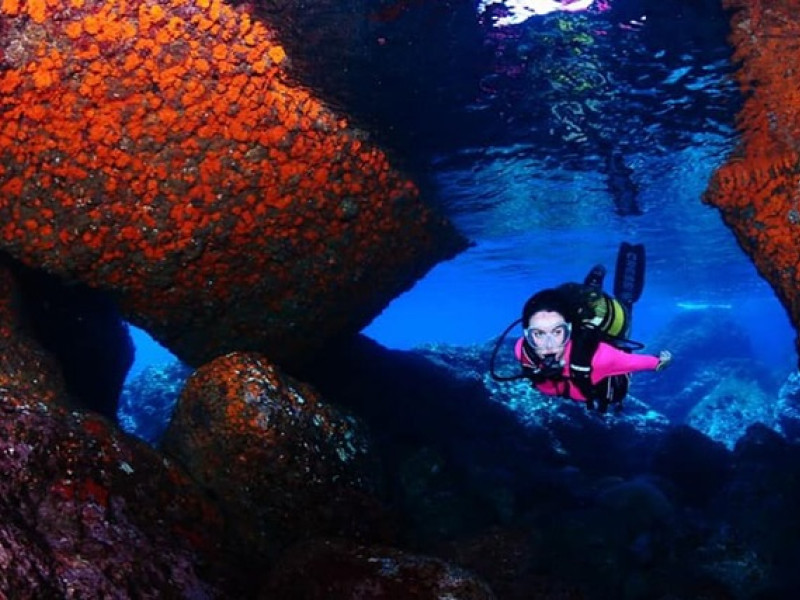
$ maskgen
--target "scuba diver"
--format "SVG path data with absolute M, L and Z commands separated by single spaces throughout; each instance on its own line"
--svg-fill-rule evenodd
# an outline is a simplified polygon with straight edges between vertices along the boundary
M 632 353 L 644 345 L 629 339 L 633 303 L 641 296 L 644 277 L 644 246 L 622 243 L 618 253 L 613 297 L 602 291 L 606 269 L 601 265 L 594 266 L 582 283 L 567 283 L 535 293 L 524 305 L 521 320 L 515 321 L 502 335 L 492 356 L 491 375 L 499 381 L 527 378 L 537 390 L 549 396 L 558 396 L 586 403 L 587 407 L 604 413 L 611 404 L 619 408 L 628 390 L 631 373 L 649 370 L 660 371 L 672 362 L 672 354 L 664 349 L 657 356 Z M 514 345 L 515 355 L 523 370 L 520 375 L 501 377 L 494 372 L 494 360 L 500 344 L 512 327 L 521 322 L 524 334 Z

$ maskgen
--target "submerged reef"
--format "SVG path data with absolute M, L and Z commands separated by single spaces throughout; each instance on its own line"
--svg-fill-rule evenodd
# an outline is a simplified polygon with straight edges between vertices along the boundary
M 161 449 L 180 460 L 223 503 L 229 529 L 245 526 L 238 541 L 252 550 L 247 559 L 266 561 L 263 598 L 340 598 L 368 589 L 374 598 L 436 598 L 445 572 L 455 598 L 483 597 L 486 584 L 495 597 L 510 600 L 535 598 L 720 598 L 792 597 L 800 585 L 790 565 L 800 551 L 800 528 L 791 506 L 800 500 L 800 439 L 796 438 L 797 376 L 791 373 L 783 386 L 761 390 L 759 366 L 739 370 L 724 395 L 705 385 L 705 369 L 692 373 L 674 372 L 688 406 L 670 420 L 653 407 L 666 393 L 651 384 L 673 372 L 643 377 L 621 411 L 602 416 L 576 403 L 541 396 L 524 381 L 498 384 L 486 372 L 492 346 L 429 346 L 412 351 L 391 351 L 363 337 L 329 347 L 326 361 L 301 374 L 302 383 L 255 354 L 231 354 L 200 369 L 189 380 L 180 397 L 157 416 L 175 407 L 176 415 Z M 713 419 L 697 418 L 711 401 L 716 402 Z M 717 329 L 698 319 L 696 334 Z M 758 421 L 768 413 L 770 426 Z M 721 360 L 719 374 L 730 368 Z M 514 356 L 509 347 L 501 360 Z
M 800 6 L 796 1 L 774 3 L 752 2 L 745 0 L 724 0 L 723 4 L 732 11 L 731 43 L 735 49 L 733 59 L 741 64 L 736 74 L 745 99 L 744 105 L 737 117 L 741 140 L 728 162 L 716 170 L 703 199 L 720 209 L 723 218 L 764 278 L 768 281 L 787 310 L 796 329 L 800 323 L 800 198 L 800 155 L 797 144 L 800 133 L 800 103 L 792 74 L 800 67 L 800 50 L 796 42 L 800 29 L 795 17 Z M 800 353 L 800 337 L 796 345 Z
M 8 270 L 0 269 L 0 498 L 0 596 L 24 599 L 42 598 L 153 597 L 214 598 L 238 593 L 236 567 L 226 563 L 226 538 L 217 504 L 172 460 L 121 431 L 97 413 L 74 408 L 57 361 L 33 338 L 14 301 L 19 288 Z
M 358 331 L 435 263 L 465 248 L 464 240 L 422 200 L 417 186 L 392 167 L 387 156 L 346 120 L 293 80 L 287 70 L 289 60 L 266 23 L 219 0 L 74 0 L 31 2 L 2 1 L 0 45 L 0 248 L 25 264 L 112 293 L 125 319 L 143 328 L 186 363 L 196 366 L 232 350 L 259 350 L 284 363 L 304 360 L 329 338 Z
M 169 363 L 150 365 L 134 376 L 129 378 L 124 386 L 120 397 L 117 418 L 122 429 L 138 437 L 152 445 L 158 445 L 171 420 L 175 404 L 192 370 L 178 361 Z
M 324 402 L 310 386 L 283 374 L 263 356 L 251 353 L 231 353 L 202 366 L 189 378 L 161 444 L 162 449 L 185 465 L 195 479 L 221 499 L 230 512 L 230 524 L 241 544 L 250 547 L 262 560 L 296 541 L 326 536 L 370 537 L 370 530 L 380 531 L 379 525 L 371 526 L 371 514 L 380 515 L 380 504 L 373 499 L 378 489 L 377 472 L 366 429 L 357 419 Z

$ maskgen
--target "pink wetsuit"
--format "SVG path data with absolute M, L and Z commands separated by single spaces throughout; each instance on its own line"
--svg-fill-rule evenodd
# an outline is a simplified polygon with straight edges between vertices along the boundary
M 659 358 L 651 355 L 635 354 L 622 351 L 604 342 L 600 342 L 591 362 L 591 380 L 594 385 L 606 377 L 640 371 L 655 370 L 659 362 Z M 585 398 L 576 385 L 567 385 L 570 373 L 569 365 L 572 346 L 572 339 L 566 345 L 563 358 L 564 366 L 562 372 L 564 379 L 559 381 L 547 380 L 534 384 L 539 391 L 547 395 L 556 396 L 564 396 L 566 390 L 570 399 L 586 402 Z M 524 367 L 534 366 L 532 362 L 523 349 L 523 338 L 519 338 L 515 346 L 515 353 L 517 358 Z

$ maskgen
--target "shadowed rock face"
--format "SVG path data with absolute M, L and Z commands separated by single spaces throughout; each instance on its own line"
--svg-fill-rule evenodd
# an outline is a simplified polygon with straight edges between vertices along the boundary
M 176 465 L 165 462 L 154 450 L 123 435 L 95 415 L 72 413 L 1 394 L 0 401 L 0 434 L 3 440 L 0 460 L 3 476 L 0 486 L 0 545 L 3 549 L 0 583 L 0 596 L 12 598 L 118 597 L 123 589 L 133 596 L 185 597 L 216 598 L 226 586 L 212 572 L 218 565 L 209 568 L 210 557 L 221 558 L 220 544 L 224 538 L 216 507 Z
M 740 244 L 752 259 L 759 271 L 771 285 L 787 310 L 796 330 L 800 324 L 800 198 L 797 191 L 800 180 L 800 157 L 796 140 L 800 135 L 800 109 L 793 74 L 800 66 L 800 56 L 792 43 L 800 31 L 794 18 L 800 5 L 795 1 L 772 3 L 753 3 L 741 0 L 725 0 L 725 7 L 738 10 L 733 15 L 731 40 L 736 50 L 734 58 L 742 63 L 737 75 L 742 89 L 747 99 L 738 117 L 742 137 L 738 148 L 729 162 L 717 170 L 704 197 L 705 201 L 719 208 L 726 223 L 735 233 Z M 796 344 L 800 351 L 800 338 Z
M 463 600 L 494 600 L 496 596 L 482 580 L 473 574 L 435 558 L 420 556 L 385 547 L 373 547 L 338 541 L 334 542 L 324 541 L 299 545 L 283 558 L 271 575 L 267 584 L 259 595 L 259 599 L 280 598 L 287 600 L 348 600 L 354 598 L 424 600 L 447 598 Z
M 377 461 L 371 450 L 366 429 L 357 419 L 326 403 L 310 386 L 283 374 L 263 356 L 253 353 L 231 353 L 201 367 L 189 379 L 162 442 L 164 451 L 180 460 L 197 480 L 225 502 L 232 528 L 243 546 L 258 549 L 255 556 L 271 556 L 295 541 L 326 535 L 376 539 L 389 529 L 377 499 L 379 491 Z
M 226 567 L 225 534 L 217 507 L 175 463 L 166 460 L 153 449 L 121 433 L 106 420 L 93 413 L 67 409 L 68 396 L 57 362 L 30 337 L 19 319 L 14 280 L 6 269 L 0 269 L 0 494 L 0 597 L 16 598 L 119 597 L 123 590 L 132 597 L 216 598 L 240 592 L 233 582 L 240 578 Z
M 134 348 L 127 327 L 120 317 L 112 298 L 102 291 L 79 284 L 64 285 L 60 280 L 41 271 L 25 268 L 3 256 L 0 260 L 7 262 L 19 286 L 17 295 L 21 318 L 30 333 L 57 361 L 63 376 L 67 392 L 74 404 L 96 411 L 111 421 L 116 421 L 118 402 L 126 375 L 133 362 Z
M 20 315 L 18 286 L 8 268 L 0 270 L 0 471 L 0 597 L 26 599 L 80 597 L 253 598 L 267 581 L 267 571 L 289 543 L 327 535 L 352 540 L 341 546 L 351 553 L 342 563 L 357 580 L 337 579 L 332 585 L 343 592 L 372 585 L 375 552 L 398 569 L 396 574 L 377 573 L 389 590 L 418 589 L 425 593 L 418 598 L 435 598 L 441 590 L 461 593 L 458 598 L 490 598 L 490 591 L 472 576 L 441 561 L 384 548 L 363 550 L 359 543 L 388 543 L 397 538 L 396 526 L 379 500 L 379 474 L 365 428 L 357 419 L 326 403 L 307 385 L 284 375 L 263 357 L 253 354 L 230 354 L 205 365 L 192 376 L 170 430 L 167 447 L 190 467 L 188 472 L 177 461 L 124 434 L 97 414 L 68 408 L 71 402 L 57 361 L 31 337 Z M 281 578 L 268 581 L 289 594 L 295 584 Z M 329 572 L 321 570 L 314 581 L 325 586 Z M 320 560 L 328 561 L 323 543 Z
M 66 396 L 65 383 L 57 361 L 40 346 L 30 335 L 20 317 L 20 297 L 19 286 L 11 272 L 6 266 L 0 264 L 0 388 L 7 397 L 17 399 L 21 402 L 34 400 L 47 406 L 57 406 Z
M 417 187 L 391 166 L 386 156 L 360 132 L 286 75 L 287 55 L 264 23 L 218 0 L 113 1 L 2 3 L 0 49 L 0 246 L 27 265 L 113 292 L 125 317 L 145 329 L 194 367 L 230 350 L 260 350 L 281 363 L 305 358 L 327 339 L 360 330 L 390 301 L 439 261 L 463 249 L 464 241 L 422 202 Z

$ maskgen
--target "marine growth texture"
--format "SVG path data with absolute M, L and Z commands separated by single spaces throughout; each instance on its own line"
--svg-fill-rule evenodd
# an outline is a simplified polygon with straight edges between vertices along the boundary
M 796 330 L 800 324 L 800 92 L 797 75 L 800 70 L 800 2 L 796 0 L 769 2 L 746 0 L 725 0 L 723 4 L 733 11 L 730 40 L 735 49 L 733 60 L 740 65 L 737 76 L 746 100 L 737 118 L 741 137 L 738 147 L 728 162 L 716 171 L 704 196 L 705 201 L 719 208 L 725 221 L 786 308 Z M 800 353 L 800 337 L 796 345 Z
M 256 349 L 279 361 L 302 358 L 333 336 L 358 331 L 435 263 L 461 250 L 464 241 L 422 202 L 417 187 L 392 168 L 385 154 L 286 73 L 288 58 L 268 27 L 245 9 L 235 9 L 219 0 L 0 0 L 0 247 L 31 266 L 115 292 L 125 317 L 146 329 L 187 363 L 197 365 L 232 349 Z

